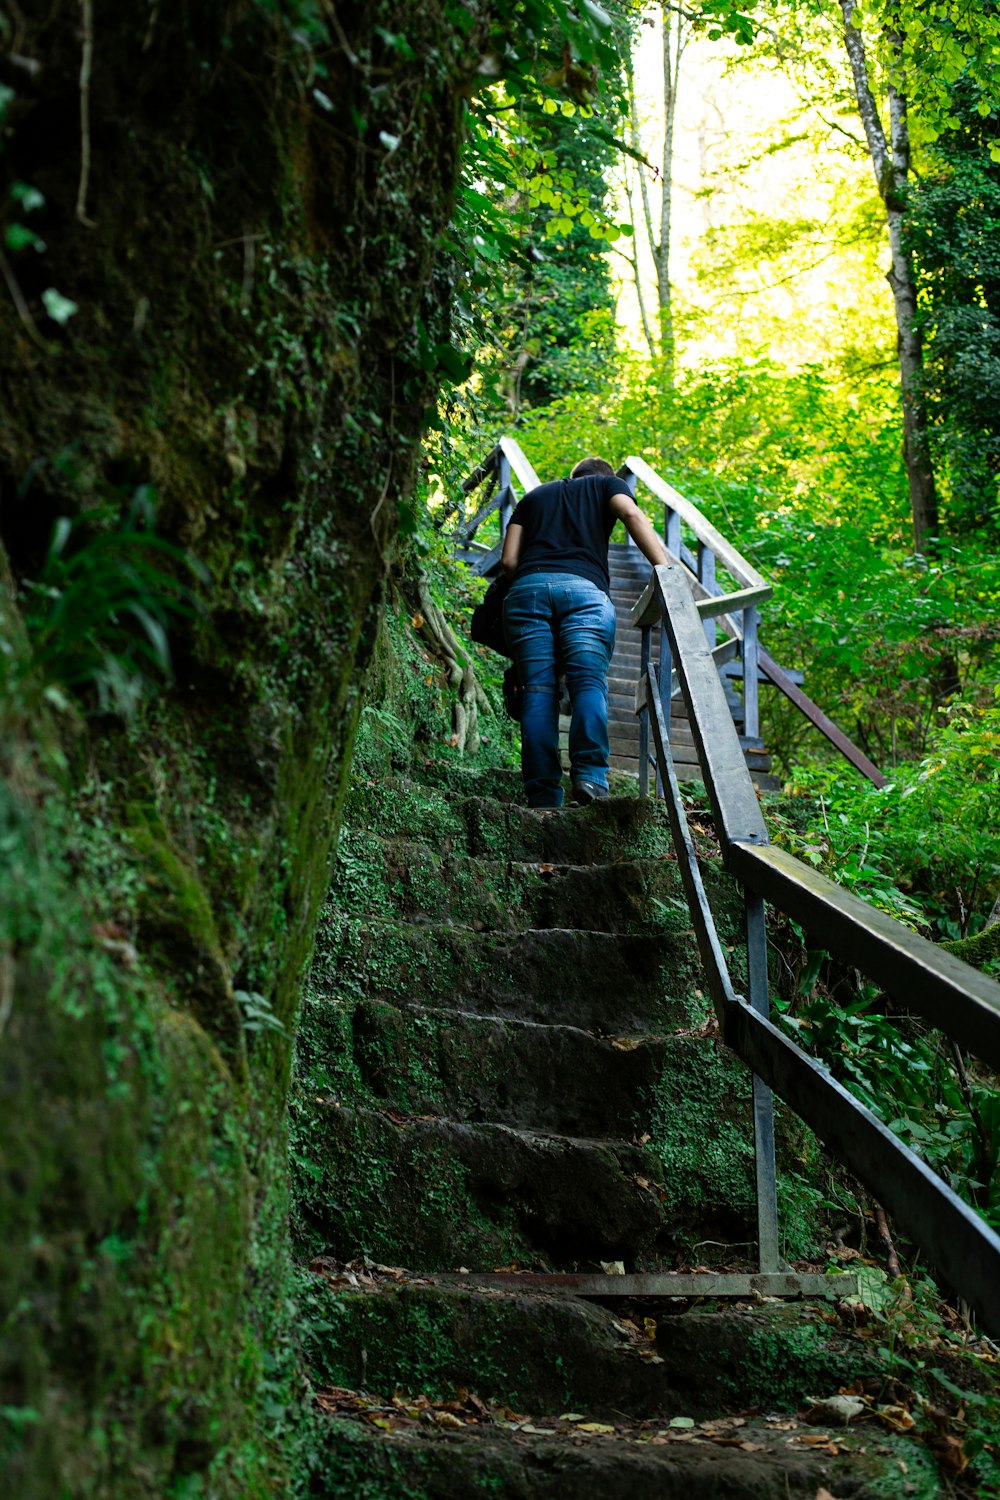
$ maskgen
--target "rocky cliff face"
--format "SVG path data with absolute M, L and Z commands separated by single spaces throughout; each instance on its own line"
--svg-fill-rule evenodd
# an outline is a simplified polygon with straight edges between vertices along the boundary
M 417 437 L 435 379 L 426 350 L 447 337 L 450 276 L 437 247 L 455 192 L 464 90 L 487 5 L 263 3 L 56 3 L 5 8 L 0 18 L 0 213 L 6 234 L 0 291 L 0 510 L 5 612 L 0 803 L 6 886 L 0 922 L 1 1390 L 3 1488 L 24 1497 L 291 1493 L 299 1392 L 290 1348 L 284 1150 L 286 1088 L 302 968 L 310 952 L 400 508 L 412 488 Z M 168 622 L 174 681 L 141 666 L 160 641 L 148 619 Z M 100 709 L 134 696 L 146 684 L 131 720 Z M 61 566 L 44 571 L 52 537 L 66 534 Z M 134 521 L 155 502 L 157 543 Z

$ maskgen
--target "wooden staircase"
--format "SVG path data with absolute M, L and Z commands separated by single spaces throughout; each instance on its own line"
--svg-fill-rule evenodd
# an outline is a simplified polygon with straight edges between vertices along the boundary
M 612 769 L 639 775 L 639 721 L 635 713 L 635 698 L 640 666 L 640 631 L 632 625 L 631 610 L 649 580 L 650 565 L 633 544 L 612 544 L 609 550 L 610 593 L 617 613 L 616 645 L 609 672 L 609 723 Z M 683 698 L 678 694 L 673 699 L 670 735 L 674 764 L 680 780 L 701 780 L 701 772 Z M 781 782 L 770 774 L 771 760 L 761 740 L 741 737 L 749 769 L 759 790 L 777 789 Z M 742 730 L 742 702 L 731 687 L 728 696 L 738 730 Z M 564 764 L 568 768 L 566 752 L 569 719 L 564 715 L 560 722 Z
M 645 503 L 663 507 L 662 535 L 668 554 L 682 564 L 717 663 L 749 771 L 758 789 L 776 789 L 781 783 L 770 775 L 770 758 L 758 733 L 760 688 L 766 685 L 781 692 L 849 763 L 876 786 L 885 784 L 884 774 L 802 690 L 802 672 L 785 670 L 760 647 L 758 607 L 771 598 L 772 587 L 694 504 L 659 476 L 641 456 L 628 456 L 617 472 L 635 495 L 641 484 Z M 505 435 L 462 485 L 462 496 L 450 507 L 459 514 L 455 533 L 455 553 L 484 577 L 498 572 L 505 529 L 519 497 L 514 480 L 527 492 L 539 484 L 539 477 L 514 438 Z M 611 594 L 618 616 L 617 642 L 610 673 L 611 768 L 634 774 L 640 773 L 639 723 L 635 713 L 635 691 L 639 679 L 640 633 L 631 620 L 631 609 L 649 577 L 649 566 L 633 543 L 610 546 Z M 673 759 L 680 780 L 702 780 L 684 699 L 674 693 L 669 737 Z M 468 515 L 467 497 L 484 486 L 480 505 Z M 568 717 L 561 724 L 565 752 Z M 745 684 L 739 693 L 734 685 L 739 679 Z

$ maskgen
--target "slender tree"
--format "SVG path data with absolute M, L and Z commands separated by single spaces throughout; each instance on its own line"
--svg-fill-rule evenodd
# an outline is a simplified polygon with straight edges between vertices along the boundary
M 855 0 L 839 0 L 844 20 L 844 38 L 853 78 L 856 98 L 880 197 L 884 205 L 889 236 L 891 261 L 887 276 L 894 298 L 903 419 L 904 462 L 908 481 L 915 551 L 923 554 L 932 543 L 939 529 L 938 497 L 928 439 L 926 412 L 922 391 L 922 336 L 916 320 L 917 306 L 916 286 L 911 259 L 904 243 L 904 221 L 910 170 L 910 143 L 906 99 L 890 77 L 888 88 L 889 132 L 887 136 L 869 79 L 865 39 L 855 20 Z M 899 39 L 890 32 L 885 36 L 894 57 L 899 54 Z
M 692 33 L 692 20 L 688 13 L 663 2 L 660 7 L 663 141 L 659 169 L 661 193 L 658 219 L 654 212 L 647 177 L 641 166 L 638 173 L 644 224 L 656 275 L 658 318 L 659 350 L 665 372 L 670 377 L 673 371 L 675 343 L 670 266 L 672 219 L 672 180 L 679 83 L 682 60 Z M 630 143 L 637 158 L 643 156 L 632 60 L 626 57 L 630 120 Z M 644 331 L 652 354 L 654 350 L 642 292 L 637 252 L 634 269 Z M 627 187 L 630 208 L 633 201 L 630 182 Z

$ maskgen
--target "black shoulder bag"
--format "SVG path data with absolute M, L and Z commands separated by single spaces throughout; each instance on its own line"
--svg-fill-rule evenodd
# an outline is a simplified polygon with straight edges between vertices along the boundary
M 510 586 L 510 578 L 503 572 L 492 581 L 482 601 L 473 611 L 470 630 L 472 640 L 506 656 L 511 654 L 507 646 L 503 626 L 503 604 Z
M 490 585 L 484 598 L 472 613 L 470 632 L 472 640 L 508 657 L 510 652 L 505 639 L 503 624 L 503 604 L 510 586 L 510 578 L 502 572 Z M 512 664 L 504 674 L 503 683 L 504 704 L 508 717 L 516 721 L 521 719 L 521 690 L 515 668 Z

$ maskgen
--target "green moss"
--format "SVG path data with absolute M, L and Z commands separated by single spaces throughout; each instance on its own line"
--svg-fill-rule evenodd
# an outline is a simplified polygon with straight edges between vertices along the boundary
M 996 923 L 971 937 L 942 944 L 942 946 L 971 965 L 996 973 L 996 967 L 1000 959 L 1000 923 Z
M 661 1075 L 646 1099 L 653 1148 L 663 1164 L 664 1210 L 671 1239 L 685 1244 L 695 1260 L 703 1263 L 706 1252 L 689 1244 L 692 1228 L 703 1237 L 746 1240 L 754 1211 L 754 1158 L 749 1076 L 744 1066 L 715 1040 L 678 1037 L 668 1043 Z

